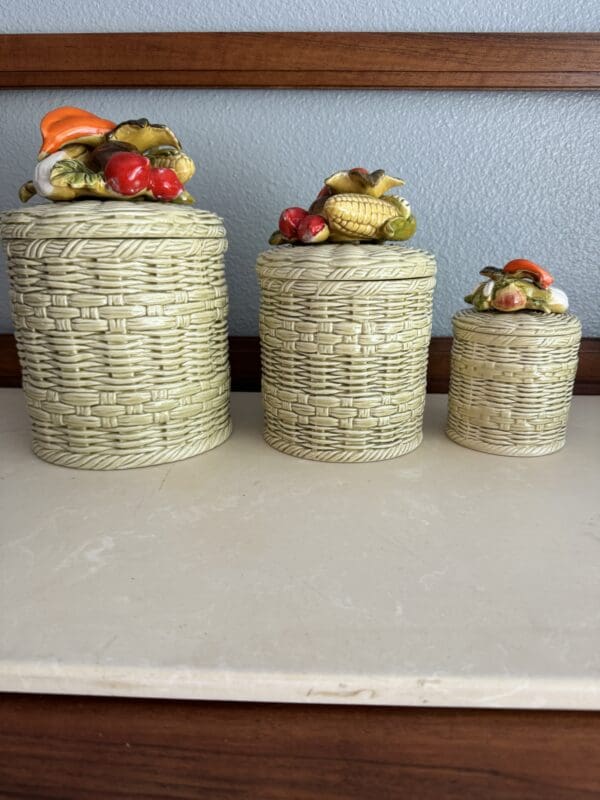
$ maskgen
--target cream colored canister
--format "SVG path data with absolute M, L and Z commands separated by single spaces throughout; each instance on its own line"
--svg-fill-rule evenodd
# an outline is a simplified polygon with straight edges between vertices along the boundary
M 371 461 L 396 457 L 415 449 L 421 441 L 436 264 L 431 253 L 397 244 L 325 244 L 309 247 L 283 245 L 260 254 L 257 267 L 261 290 L 260 327 L 262 359 L 262 387 L 265 416 L 265 439 L 271 446 L 293 456 L 326 461 Z
M 569 314 L 545 314 L 534 311 L 507 313 L 488 311 L 479 312 L 469 309 L 458 312 L 453 319 L 454 336 L 452 350 L 447 433 L 454 442 L 469 448 L 499 455 L 522 456 L 537 456 L 549 454 L 564 446 L 581 336 L 581 325 L 576 316 Z
M 184 459 L 221 444 L 230 435 L 227 323 L 228 302 L 223 257 L 227 244 L 222 220 L 211 213 L 182 206 L 139 202 L 83 201 L 39 206 L 5 213 L 0 217 L 0 232 L 7 254 L 12 312 L 27 404 L 32 426 L 33 450 L 40 458 L 65 466 L 94 469 L 137 467 Z

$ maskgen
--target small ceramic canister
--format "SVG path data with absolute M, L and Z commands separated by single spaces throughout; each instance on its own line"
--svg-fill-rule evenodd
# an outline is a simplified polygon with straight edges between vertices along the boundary
M 456 443 L 472 449 L 494 454 L 514 456 L 539 456 L 554 452 L 564 446 L 581 336 L 581 325 L 576 317 L 567 313 L 541 313 L 537 311 L 508 312 L 469 310 L 459 311 L 453 318 L 453 339 L 447 435 Z

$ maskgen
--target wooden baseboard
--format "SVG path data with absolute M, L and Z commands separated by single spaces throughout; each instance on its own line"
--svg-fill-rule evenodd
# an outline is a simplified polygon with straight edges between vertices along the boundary
M 258 337 L 230 337 L 230 356 L 232 379 L 232 390 L 237 391 L 260 391 L 260 347 Z M 600 338 L 588 338 L 582 340 L 579 363 L 574 390 L 575 394 L 586 395 L 600 394 Z M 436 337 L 431 340 L 428 369 L 428 391 L 432 393 L 446 393 L 448 389 L 450 363 L 451 337 Z M 0 334 L 0 387 L 17 387 L 21 385 L 21 373 L 13 334 Z
M 63 800 L 145 798 L 202 800 L 252 798 L 264 800 L 379 800 L 385 798 L 520 800 L 578 800 L 600 796 L 600 712 L 481 710 L 203 702 L 8 694 L 0 696 L 0 798 L 59 799 Z

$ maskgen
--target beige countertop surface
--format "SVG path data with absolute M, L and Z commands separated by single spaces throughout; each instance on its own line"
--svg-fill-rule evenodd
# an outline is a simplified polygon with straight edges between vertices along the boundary
M 428 396 L 424 442 L 416 451 L 392 461 L 364 464 L 326 464 L 299 460 L 276 452 L 262 442 L 260 395 L 233 394 L 233 438 L 216 450 L 176 464 L 117 472 L 83 472 L 47 465 L 31 454 L 24 402 L 20 390 L 1 390 L 0 401 L 0 690 L 171 698 L 483 707 L 600 709 L 600 398 L 575 397 L 566 448 L 542 458 L 506 458 L 478 453 L 454 445 L 444 435 L 446 396 Z

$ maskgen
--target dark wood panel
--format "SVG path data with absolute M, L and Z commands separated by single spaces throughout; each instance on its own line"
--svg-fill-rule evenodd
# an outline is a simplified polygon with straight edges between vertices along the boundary
M 330 32 L 220 33 L 181 32 L 177 33 L 70 34 L 0 34 L 0 87 L 68 86 L 149 86 L 301 88 L 537 89 L 600 89 L 600 33 L 394 33 Z
M 600 797 L 600 713 L 516 711 L 217 703 L 14 695 L 0 696 L 0 798 L 23 798 L 27 800 L 225 800 L 392 800 L 464 800 L 471 797 L 492 800 L 587 800 Z
M 232 380 L 233 391 L 260 391 L 260 347 L 258 337 L 230 337 L 230 356 Z M 591 395 L 600 394 L 600 338 L 595 338 L 583 339 L 580 351 L 580 357 L 575 386 L 575 394 Z M 428 391 L 434 393 L 446 393 L 448 389 L 450 363 L 451 337 L 436 337 L 431 340 L 428 367 Z M 21 385 L 21 375 L 14 338 L 12 334 L 0 334 L 0 387 L 16 387 Z
M 15 340 L 13 334 L 0 334 L 0 387 L 17 387 L 21 385 L 21 370 L 18 358 Z
M 600 338 L 589 338 L 582 340 L 579 362 L 576 378 L 575 389 L 575 394 L 594 395 L 600 394 Z
M 260 391 L 261 385 L 260 344 L 258 337 L 230 337 L 229 344 L 231 375 L 233 391 Z

